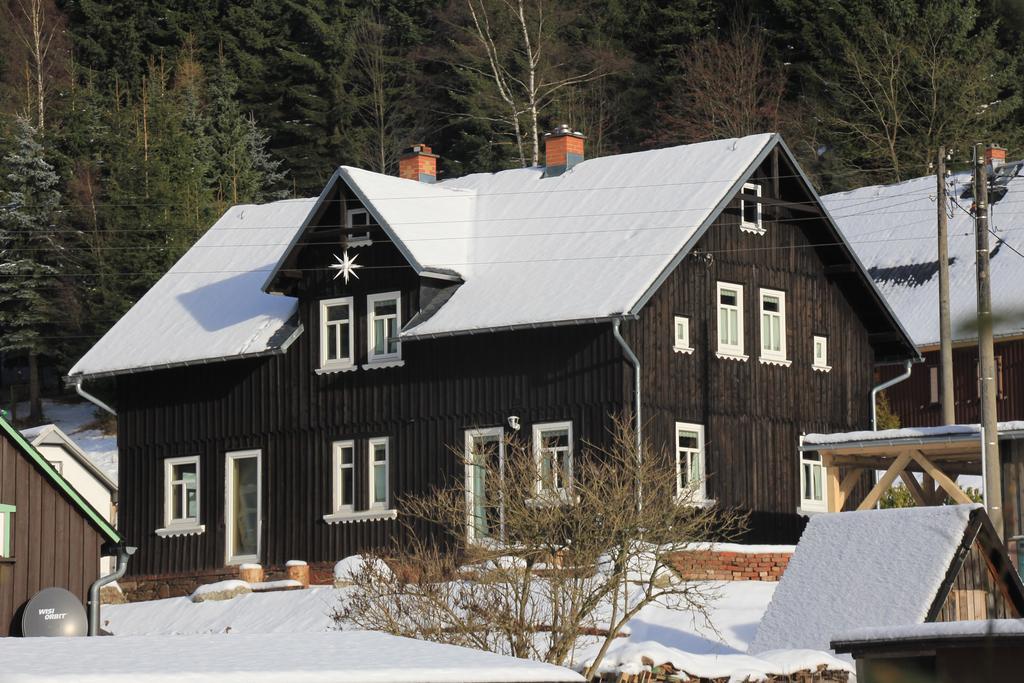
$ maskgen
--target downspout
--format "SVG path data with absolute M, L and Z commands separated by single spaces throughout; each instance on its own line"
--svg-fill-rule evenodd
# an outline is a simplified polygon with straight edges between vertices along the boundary
M 878 393 L 909 378 L 912 370 L 912 359 L 905 361 L 905 369 L 903 373 L 874 387 L 871 392 L 871 422 L 873 431 L 878 431 L 877 418 L 877 397 Z
M 621 319 L 616 318 L 612 322 L 613 336 L 622 348 L 627 359 L 634 368 L 634 389 L 635 395 L 634 399 L 636 454 L 638 466 L 642 464 L 642 436 L 641 399 L 641 363 L 622 335 L 620 329 Z M 638 481 L 637 488 L 637 506 L 638 512 L 642 507 L 642 486 Z
M 116 570 L 111 574 L 99 578 L 90 586 L 88 606 L 88 636 L 98 636 L 100 612 L 100 587 L 121 579 L 126 571 L 129 559 L 136 551 L 136 547 L 120 545 L 118 549 L 118 560 Z
M 116 416 L 116 412 L 107 404 L 95 396 L 84 390 L 83 385 L 83 378 L 81 376 L 74 378 L 73 385 L 77 394 L 86 400 L 92 403 L 98 407 L 111 414 Z

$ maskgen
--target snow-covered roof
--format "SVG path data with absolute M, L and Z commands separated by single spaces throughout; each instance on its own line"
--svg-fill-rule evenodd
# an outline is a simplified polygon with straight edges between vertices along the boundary
M 802 536 L 760 625 L 750 651 L 755 654 L 763 651 L 798 648 L 828 650 L 836 635 L 859 627 L 904 625 L 924 622 L 965 535 L 972 513 L 979 505 L 960 505 L 834 513 L 813 516 Z
M 93 462 L 77 443 L 55 424 L 46 424 L 20 430 L 22 436 L 37 448 L 43 445 L 58 445 L 62 447 L 102 484 L 111 491 L 117 491 L 117 482 Z
M 943 441 L 979 439 L 982 430 L 978 424 L 968 425 L 947 425 L 943 426 L 902 428 L 873 431 L 860 431 L 820 434 L 816 433 L 807 434 L 803 438 L 801 450 L 817 450 L 821 447 L 847 446 L 868 442 L 900 442 L 913 443 L 925 441 Z M 1024 421 L 1007 421 L 998 423 L 998 430 L 1002 438 L 1024 438 Z
M 939 344 L 936 182 L 933 175 L 891 185 L 866 187 L 851 191 L 823 196 L 822 200 L 918 347 Z M 990 206 L 991 225 L 997 236 L 990 235 L 992 297 L 996 335 L 1009 335 L 1024 331 L 1024 311 L 1019 304 L 1024 298 L 1024 259 L 1007 246 L 1011 245 L 1024 253 L 1024 235 L 1017 230 L 1024 222 L 1024 176 L 1005 177 L 1006 194 Z M 954 341 L 976 339 L 975 237 L 973 217 L 954 204 L 948 223 L 950 267 L 950 306 Z M 970 185 L 970 174 L 959 174 L 951 177 L 949 193 L 968 211 L 973 199 L 961 196 Z
M 1000 637 L 1024 638 L 1024 619 L 995 619 L 989 620 L 938 622 L 892 626 L 859 628 L 837 634 L 832 642 L 843 642 L 848 644 L 893 641 L 911 642 L 917 640 L 930 641 L 941 639 Z
M 4 663 L 3 680 L 7 683 L 173 683 L 186 680 L 192 683 L 258 683 L 284 681 L 307 683 L 558 683 L 585 681 L 581 675 L 567 668 L 480 651 L 365 631 L 335 631 L 316 633 L 225 634 L 162 636 L 129 636 L 102 638 L 0 638 L 0 658 Z
M 740 182 L 763 158 L 776 136 L 765 134 L 585 160 L 559 176 L 545 178 L 543 166 L 471 175 L 430 185 L 345 167 L 340 173 L 385 228 L 390 230 L 412 258 L 414 267 L 457 271 L 465 281 L 435 314 L 402 334 L 406 338 L 453 334 L 518 326 L 604 319 L 637 310 L 654 284 L 698 233 L 738 191 Z
M 68 375 L 101 375 L 264 354 L 284 348 L 297 331 L 290 320 L 297 310 L 297 300 L 263 293 L 261 286 L 316 200 L 304 199 L 279 201 L 264 205 L 243 205 L 230 208 L 182 258 L 75 364 Z

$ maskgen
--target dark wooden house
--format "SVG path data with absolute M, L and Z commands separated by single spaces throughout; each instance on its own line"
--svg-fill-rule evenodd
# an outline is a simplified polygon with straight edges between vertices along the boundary
M 19 432 L 0 416 L 0 636 L 19 635 L 22 606 L 39 590 L 53 586 L 67 589 L 85 602 L 90 586 L 98 578 L 103 544 L 120 545 L 123 539 L 100 513 L 95 510 Z
M 645 436 L 675 459 L 678 487 L 696 487 L 706 500 L 753 510 L 751 540 L 794 541 L 805 523 L 799 512 L 820 502 L 821 471 L 802 467 L 797 448 L 801 433 L 866 428 L 875 367 L 916 357 L 913 345 L 857 261 L 779 136 L 768 134 L 581 161 L 582 137 L 564 129 L 547 137 L 548 165 L 436 182 L 436 158 L 426 146 L 414 147 L 403 161 L 402 179 L 342 166 L 316 199 L 234 207 L 73 368 L 70 381 L 101 388 L 118 413 L 121 524 L 141 547 L 129 571 L 151 575 L 210 571 L 243 561 L 334 560 L 389 541 L 396 532 L 399 495 L 462 480 L 469 489 L 466 536 L 473 540 L 497 531 L 472 512 L 479 484 L 451 448 L 474 452 L 513 433 L 534 444 L 540 489 L 571 487 L 572 460 L 584 442 L 606 445 L 613 415 L 641 407 Z
M 892 185 L 867 187 L 822 197 L 841 230 L 912 337 L 924 360 L 913 367 L 910 377 L 886 391 L 892 409 L 904 426 L 936 426 L 942 424 L 939 347 L 940 343 L 935 191 L 935 176 L 927 176 Z M 994 319 L 998 421 L 1024 420 L 1024 261 L 1016 251 L 1012 231 L 1024 218 L 1024 179 L 1020 175 L 1024 162 L 1000 163 L 998 154 L 1004 150 L 988 149 L 988 161 L 992 169 L 990 195 L 993 233 L 990 237 L 990 261 Z M 953 349 L 955 417 L 956 424 L 978 423 L 980 412 L 976 311 L 974 219 L 969 210 L 974 198 L 970 172 L 951 175 L 947 184 L 949 269 Z M 881 374 L 885 379 L 900 373 L 891 369 Z

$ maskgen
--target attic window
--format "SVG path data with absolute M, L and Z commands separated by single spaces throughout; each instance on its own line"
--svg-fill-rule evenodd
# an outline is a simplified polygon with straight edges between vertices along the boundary
M 401 327 L 401 295 L 398 291 L 368 295 L 367 299 L 368 321 L 367 329 L 368 337 L 368 366 L 395 365 L 401 364 L 401 343 L 397 340 Z
M 759 201 L 755 202 L 746 200 L 741 197 L 740 202 L 741 223 L 740 226 L 741 230 L 760 235 L 765 233 L 765 229 L 762 222 L 762 206 Z M 752 183 L 744 183 L 742 190 L 743 194 L 755 194 L 759 199 L 762 195 L 762 189 L 760 184 Z
M 14 550 L 13 535 L 15 526 L 14 521 L 14 517 L 16 509 L 13 505 L 0 504 L 0 558 L 12 558 Z
M 372 224 L 372 220 L 367 210 L 363 208 L 351 209 L 346 211 L 346 234 L 348 247 L 357 247 L 371 244 L 371 238 L 369 228 Z M 367 229 L 364 231 L 354 232 L 363 226 Z
M 355 368 L 354 357 L 353 297 L 344 297 L 320 301 L 320 343 L 321 347 L 320 362 L 320 372 L 344 371 Z

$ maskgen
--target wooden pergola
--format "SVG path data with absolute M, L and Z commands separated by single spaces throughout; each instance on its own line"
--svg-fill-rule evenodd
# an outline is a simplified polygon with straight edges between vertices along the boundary
M 968 504 L 973 502 L 955 481 L 960 474 L 982 475 L 982 459 L 980 433 L 978 425 L 953 425 L 939 428 L 903 429 L 823 435 L 808 435 L 800 449 L 804 451 L 816 451 L 821 455 L 828 512 L 840 512 L 865 472 L 878 471 L 884 472 L 856 510 L 873 509 L 883 494 L 894 484 L 897 478 L 901 479 L 918 506 L 940 505 L 947 495 L 958 503 Z M 915 474 L 922 474 L 920 482 Z

